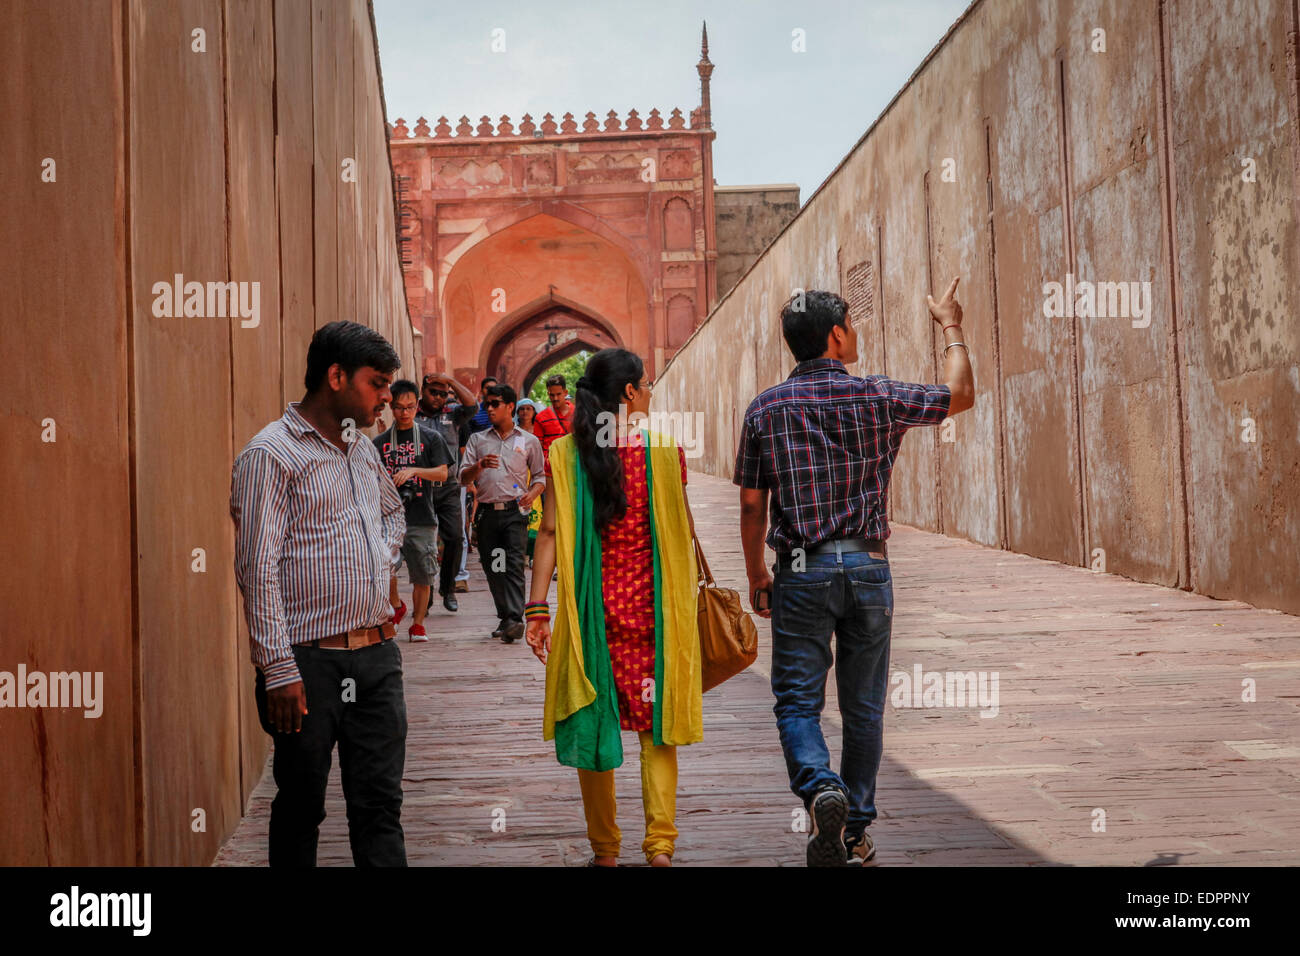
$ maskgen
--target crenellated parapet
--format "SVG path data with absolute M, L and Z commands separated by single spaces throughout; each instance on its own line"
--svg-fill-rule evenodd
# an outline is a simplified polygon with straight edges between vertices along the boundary
M 558 123 L 552 113 L 544 114 L 539 124 L 530 113 L 525 113 L 517 126 L 507 114 L 494 121 L 485 114 L 475 126 L 468 116 L 461 116 L 453 129 L 447 116 L 440 116 L 432 129 L 424 116 L 418 117 L 413 131 L 401 117 L 388 127 L 392 140 L 507 139 L 543 139 L 551 137 L 609 135 L 708 128 L 706 109 L 696 108 L 691 111 L 689 125 L 680 108 L 673 108 L 666 119 L 655 107 L 644 119 L 636 109 L 631 109 L 623 116 L 611 108 L 601 121 L 594 112 L 587 112 L 580 122 L 572 112 L 566 112 Z

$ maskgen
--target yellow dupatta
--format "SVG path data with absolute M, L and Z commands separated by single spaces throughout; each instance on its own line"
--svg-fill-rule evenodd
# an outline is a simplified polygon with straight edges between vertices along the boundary
M 676 442 L 669 436 L 649 432 L 650 504 L 660 586 L 655 595 L 661 630 L 660 639 L 662 673 L 660 735 L 663 744 L 684 745 L 702 740 L 702 670 L 697 618 L 698 574 L 692 542 Z M 546 740 L 554 739 L 557 724 L 596 702 L 596 689 L 588 675 L 583 653 L 576 596 L 575 552 L 578 531 L 574 503 L 574 467 L 580 467 L 571 434 L 554 441 L 549 456 L 553 476 L 547 493 L 554 497 L 558 596 L 547 667 L 543 733 Z

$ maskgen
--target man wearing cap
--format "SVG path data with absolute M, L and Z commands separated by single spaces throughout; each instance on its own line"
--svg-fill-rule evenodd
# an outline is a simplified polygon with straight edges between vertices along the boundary
M 468 436 L 468 424 L 479 409 L 474 394 L 448 373 L 432 372 L 424 376 L 416 421 L 440 433 L 451 453 L 452 460 L 447 481 L 433 487 L 431 503 L 437 513 L 438 533 L 443 545 L 443 552 L 439 575 L 439 593 L 447 611 L 458 612 L 455 587 L 457 576 L 462 567 L 465 532 L 464 505 L 465 494 L 458 480 L 458 464 Z M 447 402 L 451 393 L 455 393 L 458 403 Z

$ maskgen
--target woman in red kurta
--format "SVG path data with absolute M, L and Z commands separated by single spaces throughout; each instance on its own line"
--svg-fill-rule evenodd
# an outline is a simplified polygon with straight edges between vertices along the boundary
M 601 539 L 601 582 L 605 630 L 621 729 L 638 732 L 646 832 L 642 849 L 652 866 L 670 866 L 675 844 L 676 746 L 654 743 L 653 725 L 656 659 L 654 562 L 644 433 L 627 419 L 649 413 L 650 387 L 641 358 L 623 349 L 608 349 L 595 353 L 577 384 L 573 434 L 591 492 Z M 578 770 L 594 866 L 615 866 L 622 836 L 617 825 L 613 771 Z M 545 599 L 556 557 L 553 545 L 539 549 L 534 567 L 532 601 L 527 605 L 528 643 L 544 662 L 550 625 L 532 613 L 547 614 Z M 548 491 L 543 520 L 543 531 L 554 527 L 554 502 Z M 619 425 L 600 432 L 617 441 L 591 440 L 601 427 L 602 412 Z M 680 481 L 686 483 L 685 454 L 679 446 Z M 655 474 L 655 482 L 676 480 L 678 476 Z M 545 473 L 552 474 L 549 457 Z
M 649 488 L 647 484 L 644 433 L 636 431 L 616 450 L 622 466 L 623 489 L 628 501 L 625 515 L 606 526 L 601 535 L 602 591 L 605 609 L 605 624 L 622 730 L 651 732 L 653 724 L 653 699 L 650 695 L 655 675 L 655 640 L 653 554 L 649 509 Z M 682 485 L 688 483 L 684 451 L 678 447 Z M 550 478 L 549 459 L 545 471 Z

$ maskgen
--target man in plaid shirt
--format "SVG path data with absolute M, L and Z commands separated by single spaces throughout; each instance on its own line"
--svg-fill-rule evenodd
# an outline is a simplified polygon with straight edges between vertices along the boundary
M 885 541 L 889 534 L 885 508 L 890 474 L 906 429 L 935 424 L 974 405 L 973 376 L 961 334 L 962 310 L 955 298 L 957 278 L 940 301 L 926 296 L 932 317 L 944 330 L 945 384 L 906 384 L 882 376 L 854 377 L 844 367 L 858 360 L 857 334 L 845 300 L 829 292 L 811 291 L 794 296 L 781 311 L 783 335 L 798 363 L 787 380 L 761 393 L 746 410 L 733 479 L 740 486 L 742 540 L 754 610 L 772 621 L 772 683 L 778 727 L 793 792 L 803 799 L 813 821 L 806 856 L 809 865 L 861 865 L 874 858 L 874 842 L 866 830 L 875 818 L 875 781 L 882 750 L 882 717 L 886 697 L 893 594 Z M 836 679 L 843 730 L 841 773 L 833 773 L 820 725 L 827 673 L 832 662 L 831 633 L 836 635 Z M 777 554 L 774 579 L 764 564 L 764 540 Z

